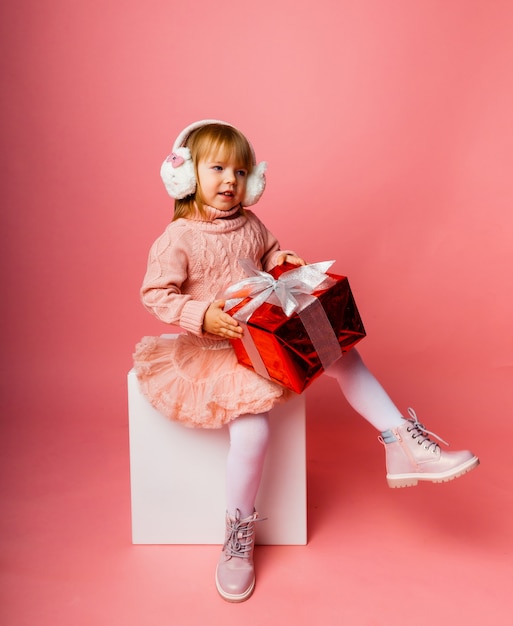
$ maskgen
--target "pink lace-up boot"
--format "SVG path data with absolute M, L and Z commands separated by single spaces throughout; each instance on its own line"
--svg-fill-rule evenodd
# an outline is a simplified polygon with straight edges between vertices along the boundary
M 401 426 L 381 433 L 379 440 L 384 444 L 386 453 L 387 480 L 389 487 L 405 487 L 418 485 L 418 481 L 445 482 L 456 478 L 475 468 L 479 463 L 479 459 L 469 451 L 458 451 L 450 452 L 442 451 L 438 443 L 429 438 L 429 434 L 448 446 L 441 438 L 427 430 L 418 420 L 414 410 L 409 407 L 408 412 L 410 416 Z
M 247 600 L 252 594 L 255 584 L 255 578 L 253 560 L 253 555 L 255 536 L 255 522 L 259 520 L 257 512 L 241 521 L 239 509 L 234 519 L 226 515 L 226 532 L 225 541 L 216 571 L 216 586 L 219 593 L 224 599 L 230 602 L 241 602 Z

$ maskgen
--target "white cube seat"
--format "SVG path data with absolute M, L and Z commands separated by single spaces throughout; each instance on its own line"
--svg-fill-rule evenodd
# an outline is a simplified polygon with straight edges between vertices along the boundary
M 225 498 L 225 468 L 229 442 L 227 429 L 192 429 L 167 419 L 155 409 L 141 393 L 135 372 L 131 370 L 128 375 L 128 390 L 132 540 L 134 544 L 222 544 L 224 537 Z M 267 520 L 257 524 L 257 543 L 267 545 L 304 545 L 307 541 L 305 398 L 299 394 L 288 402 L 274 408 L 270 413 L 271 438 L 256 509 Z

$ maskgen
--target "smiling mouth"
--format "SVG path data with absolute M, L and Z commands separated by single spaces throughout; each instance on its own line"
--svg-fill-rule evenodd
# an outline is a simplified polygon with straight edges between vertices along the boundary
M 227 197 L 233 197 L 235 193 L 227 191 L 225 192 L 220 192 L 219 196 L 220 195 Z

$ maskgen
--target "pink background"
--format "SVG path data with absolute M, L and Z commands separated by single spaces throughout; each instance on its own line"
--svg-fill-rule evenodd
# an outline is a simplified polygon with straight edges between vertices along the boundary
M 2 616 L 5 624 L 161 624 L 163 618 L 182 624 L 213 622 L 259 624 L 270 615 L 278 623 L 418 624 L 428 624 L 440 610 L 441 623 L 510 625 L 512 605 L 512 460 L 513 298 L 512 293 L 513 5 L 508 1 L 269 0 L 257 3 L 90 0 L 16 1 L 0 7 L 2 76 L 1 125 L 3 328 L 1 479 L 3 510 L 0 522 Z M 206 116 L 227 120 L 247 132 L 259 159 L 269 161 L 268 188 L 255 210 L 282 242 L 311 261 L 336 259 L 335 271 L 348 275 L 368 332 L 360 351 L 402 409 L 412 404 L 420 418 L 455 446 L 471 447 L 483 460 L 479 470 L 451 484 L 391 492 L 385 486 L 382 451 L 372 430 L 351 412 L 330 380 L 321 379 L 309 391 L 309 545 L 305 548 L 261 548 L 259 584 L 252 601 L 235 608 L 216 598 L 211 579 L 218 548 L 131 547 L 125 374 L 131 366 L 131 349 L 140 336 L 168 330 L 144 311 L 137 297 L 149 246 L 170 219 L 173 205 L 159 179 L 159 167 L 181 128 Z

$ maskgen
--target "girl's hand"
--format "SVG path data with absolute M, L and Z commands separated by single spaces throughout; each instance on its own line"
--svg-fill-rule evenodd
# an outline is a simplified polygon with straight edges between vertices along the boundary
M 299 266 L 303 266 L 307 264 L 305 260 L 295 255 L 285 253 L 281 253 L 277 258 L 277 265 L 282 265 L 286 262 Z
M 243 333 L 243 329 L 236 320 L 222 310 L 225 304 L 225 300 L 216 300 L 208 308 L 205 314 L 203 324 L 203 330 L 208 333 L 214 334 L 226 339 L 242 338 Z

